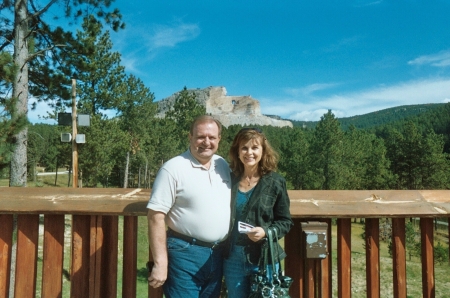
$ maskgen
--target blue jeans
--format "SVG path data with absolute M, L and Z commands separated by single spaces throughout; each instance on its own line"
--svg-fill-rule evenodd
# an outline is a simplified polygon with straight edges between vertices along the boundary
M 224 260 L 224 272 L 225 282 L 228 293 L 228 297 L 233 298 L 246 298 L 250 295 L 251 279 L 251 275 L 257 273 L 259 268 L 258 264 L 252 264 L 248 262 L 244 249 L 244 246 L 233 245 L 228 258 Z M 267 277 L 272 280 L 272 265 L 267 266 Z M 276 264 L 276 270 L 279 270 L 279 264 Z
M 219 297 L 222 283 L 223 261 L 223 249 L 219 248 L 211 249 L 211 248 L 193 245 L 183 240 L 169 236 L 167 239 L 168 259 L 168 277 L 163 287 L 164 294 L 166 298 L 200 298 Z

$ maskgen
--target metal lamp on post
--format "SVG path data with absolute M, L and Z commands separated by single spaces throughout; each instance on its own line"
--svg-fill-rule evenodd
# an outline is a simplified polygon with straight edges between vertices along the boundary
M 77 126 L 90 126 L 90 115 L 84 114 L 77 115 L 76 98 L 76 82 L 77 78 L 75 73 L 72 78 L 72 113 L 58 113 L 58 125 L 68 126 L 71 125 L 72 127 L 72 133 L 61 133 L 61 141 L 67 143 L 72 142 L 72 184 L 73 188 L 81 187 L 81 183 L 78 178 L 78 144 L 85 143 L 85 134 L 78 134 L 77 130 Z M 69 176 L 69 184 L 70 182 L 70 174 Z

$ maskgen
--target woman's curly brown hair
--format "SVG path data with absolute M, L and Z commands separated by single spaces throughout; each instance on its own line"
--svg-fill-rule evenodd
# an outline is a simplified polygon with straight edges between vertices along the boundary
M 278 163 L 278 154 L 272 147 L 260 129 L 256 128 L 242 128 L 235 137 L 231 146 L 229 152 L 230 167 L 233 173 L 238 177 L 242 175 L 244 171 L 244 166 L 239 157 L 240 147 L 244 144 L 251 140 L 256 140 L 262 147 L 262 156 L 260 161 L 258 164 L 258 173 L 262 176 L 271 172 L 276 171 Z

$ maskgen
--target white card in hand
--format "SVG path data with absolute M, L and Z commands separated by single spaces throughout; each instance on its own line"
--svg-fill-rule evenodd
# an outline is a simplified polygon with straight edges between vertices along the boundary
M 238 231 L 241 233 L 249 233 L 252 228 L 254 228 L 253 226 L 247 223 L 239 221 L 238 224 Z

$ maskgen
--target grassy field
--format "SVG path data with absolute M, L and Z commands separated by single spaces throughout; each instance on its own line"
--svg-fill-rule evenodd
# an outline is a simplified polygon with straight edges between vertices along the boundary
M 65 187 L 72 186 L 71 182 L 70 180 L 70 185 L 68 180 L 70 176 L 66 173 L 59 173 L 67 170 L 62 168 L 58 170 L 58 175 L 56 183 L 55 185 L 55 181 L 56 175 L 45 175 L 41 176 L 41 175 L 36 176 L 36 180 L 34 182 L 34 178 L 27 181 L 27 186 L 32 187 Z M 9 180 L 7 179 L 0 179 L 0 187 L 5 187 L 9 186 Z

